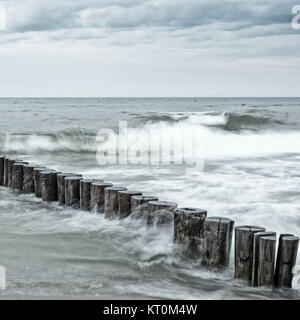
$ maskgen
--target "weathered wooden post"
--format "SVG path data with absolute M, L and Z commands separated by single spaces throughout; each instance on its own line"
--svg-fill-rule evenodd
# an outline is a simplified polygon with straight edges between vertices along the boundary
M 12 188 L 15 190 L 19 191 L 23 191 L 23 183 L 24 179 L 23 168 L 25 164 L 29 164 L 25 162 L 15 162 L 13 166 L 12 181 Z
M 104 208 L 105 218 L 108 219 L 114 218 L 118 217 L 119 213 L 118 196 L 118 192 L 121 191 L 125 191 L 128 189 L 124 187 L 106 187 L 104 193 L 105 200 L 104 203 Z
M 11 185 L 12 179 L 12 177 L 13 165 L 15 161 L 14 159 L 10 158 L 8 158 L 7 171 L 7 186 L 9 187 L 13 186 Z
M 104 213 L 104 207 L 105 195 L 104 197 L 105 190 L 106 188 L 114 186 L 113 185 L 113 184 L 105 182 L 95 182 L 91 184 L 91 189 L 90 187 L 91 192 L 90 201 L 91 210 L 100 213 Z
M 80 204 L 80 182 L 83 178 L 80 176 L 70 176 L 65 178 L 65 202 L 66 206 L 77 208 L 79 208 Z
M 160 225 L 169 224 L 173 222 L 173 219 L 175 211 L 177 207 L 177 204 L 172 202 L 164 201 L 151 201 L 148 203 L 148 207 L 149 213 L 147 219 L 147 225 L 151 226 L 152 225 L 156 225 L 156 226 Z
M 8 166 L 9 158 L 5 157 L 4 160 L 4 165 L 3 180 L 3 186 L 7 187 L 8 185 Z
M 160 200 L 156 197 L 150 196 L 145 196 L 139 195 L 137 196 L 132 196 L 131 199 L 131 217 L 135 218 L 136 219 L 144 218 L 147 219 L 149 212 L 148 207 L 148 203 L 151 201 L 158 201 Z
M 271 236 L 276 237 L 276 232 L 270 231 L 266 231 L 264 232 L 258 232 L 254 234 L 253 247 L 253 256 L 252 271 L 252 275 L 251 282 L 253 286 L 258 286 L 258 274 L 259 256 L 259 250 L 260 252 L 259 241 L 260 237 L 267 236 Z
M 14 162 L 15 161 L 11 158 L 8 159 L 7 168 L 7 187 L 11 187 L 12 175 L 12 171 Z
M 41 178 L 40 175 L 41 172 L 47 170 L 47 168 L 45 167 L 37 167 L 33 169 L 34 184 L 35 188 L 35 196 L 39 198 L 42 198 Z
M 57 183 L 58 197 L 58 201 L 60 205 L 64 205 L 65 203 L 65 178 L 68 177 L 76 176 L 78 177 L 82 177 L 82 175 L 81 174 L 69 173 L 59 173 L 57 176 Z
M 182 208 L 176 210 L 174 214 L 174 243 L 180 245 L 181 253 L 191 258 L 197 259 L 202 257 L 203 253 L 204 237 L 204 226 L 205 220 L 207 216 L 207 211 L 197 208 Z
M 59 173 L 57 176 L 57 181 L 58 197 L 58 201 L 60 205 L 64 205 L 65 203 L 65 178 L 69 176 L 73 176 L 73 174 L 71 173 Z
M 23 191 L 26 193 L 33 193 L 35 192 L 34 181 L 33 172 L 34 168 L 38 167 L 39 166 L 35 165 L 28 164 L 23 166 L 23 174 L 24 178 L 23 183 Z
M 5 157 L 1 155 L 0 156 L 0 186 L 3 186 L 4 182 L 4 161 Z
M 89 211 L 91 208 L 90 202 L 91 192 L 91 184 L 97 182 L 103 182 L 103 180 L 95 179 L 84 179 L 80 181 L 80 209 L 84 211 Z
M 131 213 L 131 200 L 132 196 L 142 195 L 142 192 L 136 191 L 131 191 L 125 190 L 127 191 L 119 191 L 118 193 L 118 197 L 119 215 L 119 219 L 124 219 L 130 215 Z
M 55 170 L 45 170 L 47 171 L 42 171 L 40 172 L 41 186 L 42 200 L 47 202 L 58 201 L 57 184 L 57 174 L 60 173 Z
M 274 283 L 276 287 L 287 287 L 291 288 L 292 286 L 293 275 L 292 270 L 296 263 L 297 254 L 299 241 L 299 238 L 293 235 L 285 234 L 281 234 L 279 238 L 278 250 L 277 254 L 275 274 L 275 281 Z
M 235 227 L 235 278 L 244 280 L 250 283 L 252 280 L 253 263 L 254 241 L 254 234 L 260 232 L 264 232 L 265 228 L 260 227 L 256 226 L 250 226 L 245 225 L 241 226 Z
M 230 219 L 221 217 L 208 217 L 205 221 L 204 230 L 205 238 L 204 242 L 203 257 L 202 264 L 208 267 L 219 268 L 223 268 L 229 265 L 232 237 L 234 221 Z
M 90 188 L 92 183 L 94 183 L 95 182 L 91 179 L 84 179 L 80 181 L 80 209 L 84 211 L 89 211 L 90 209 Z
M 10 159 L 8 161 L 8 187 L 12 188 L 13 184 L 13 171 L 14 163 L 22 163 L 22 160 Z
M 273 286 L 274 284 L 274 269 L 275 265 L 276 243 L 276 237 L 274 236 L 261 236 L 263 237 L 259 237 L 259 249 L 258 272 L 258 286 Z

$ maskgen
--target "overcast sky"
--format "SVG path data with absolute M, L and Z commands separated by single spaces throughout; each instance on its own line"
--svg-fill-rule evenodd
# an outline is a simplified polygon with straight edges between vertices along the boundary
M 0 17 L 0 96 L 137 96 L 300 96 L 300 31 L 291 28 L 292 7 L 300 1 L 279 0 L 139 0 L 9 0 L 0 2 L 0 8 L 4 9 Z

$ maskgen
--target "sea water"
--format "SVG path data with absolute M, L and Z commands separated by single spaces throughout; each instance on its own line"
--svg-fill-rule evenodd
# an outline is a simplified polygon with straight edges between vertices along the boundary
M 158 196 L 161 200 L 174 201 L 181 207 L 199 207 L 207 210 L 209 216 L 222 216 L 234 219 L 235 225 L 254 224 L 279 233 L 291 233 L 300 236 L 300 98 L 156 98 L 52 98 L 0 99 L 0 154 L 11 155 L 41 165 L 61 171 L 82 173 L 86 178 L 100 178 L 129 189 L 142 191 L 146 195 Z M 172 226 L 159 229 L 147 229 L 142 222 L 129 218 L 122 221 L 106 221 L 103 215 L 62 207 L 55 203 L 45 203 L 31 195 L 17 194 L 0 186 L 0 264 L 6 268 L 6 290 L 0 290 L 0 298 L 35 299 L 63 299 L 67 298 L 112 299 L 249 299 L 300 298 L 299 290 L 275 290 L 268 288 L 251 288 L 244 283 L 233 279 L 233 245 L 229 269 L 222 272 L 209 271 L 201 267 L 198 262 L 181 257 L 173 243 Z M 203 136 L 198 146 L 197 142 L 191 147 L 203 150 L 203 168 L 199 170 L 184 170 L 179 165 L 146 163 L 98 164 L 96 139 L 99 129 L 112 129 L 117 135 L 120 121 L 127 121 L 127 132 L 137 138 L 142 153 L 152 129 L 162 132 L 167 139 L 179 140 L 183 133 L 188 135 L 200 129 Z M 300 254 L 296 263 L 300 265 Z

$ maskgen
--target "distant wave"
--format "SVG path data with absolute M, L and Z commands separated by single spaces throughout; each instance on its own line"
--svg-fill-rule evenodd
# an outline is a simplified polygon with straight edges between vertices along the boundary
M 237 113 L 233 112 L 224 114 L 227 120 L 225 124 L 221 126 L 224 130 L 231 131 L 250 130 L 254 130 L 268 129 L 277 126 L 283 126 L 288 124 L 286 116 L 282 116 L 282 115 L 272 111 L 266 110 L 257 112 L 257 110 L 251 110 L 241 113 Z
M 226 124 L 226 118 L 223 113 L 217 113 L 211 112 L 209 113 L 197 112 L 148 112 L 143 114 L 139 113 L 129 113 L 129 115 L 142 124 L 148 123 L 152 123 L 165 122 L 169 124 L 182 122 L 183 121 L 205 125 L 211 125 Z
M 253 131 L 270 129 L 278 127 L 294 125 L 289 120 L 287 114 L 264 109 L 250 109 L 245 111 L 235 112 L 172 112 L 158 113 L 150 112 L 145 114 L 131 113 L 129 115 L 142 124 L 149 123 L 165 122 L 169 124 L 183 122 L 188 122 L 190 123 L 219 128 L 228 131 L 237 131 L 248 130 Z

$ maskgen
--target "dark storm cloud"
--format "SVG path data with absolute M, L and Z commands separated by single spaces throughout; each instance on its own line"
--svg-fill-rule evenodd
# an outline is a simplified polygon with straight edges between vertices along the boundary
M 98 28 L 119 29 L 131 29 L 145 27 L 170 27 L 175 29 L 192 27 L 222 22 L 230 25 L 236 22 L 242 23 L 242 28 L 258 25 L 283 24 L 291 22 L 291 9 L 293 1 L 274 0 L 270 1 L 235 1 L 221 0 L 217 1 L 211 0 L 125 0 L 101 0 L 97 1 L 67 0 L 45 0 L 39 1 L 25 0 L 23 1 L 8 1 L 8 6 L 12 8 L 9 13 L 11 20 L 8 31 L 15 32 L 42 31 L 76 28 Z

